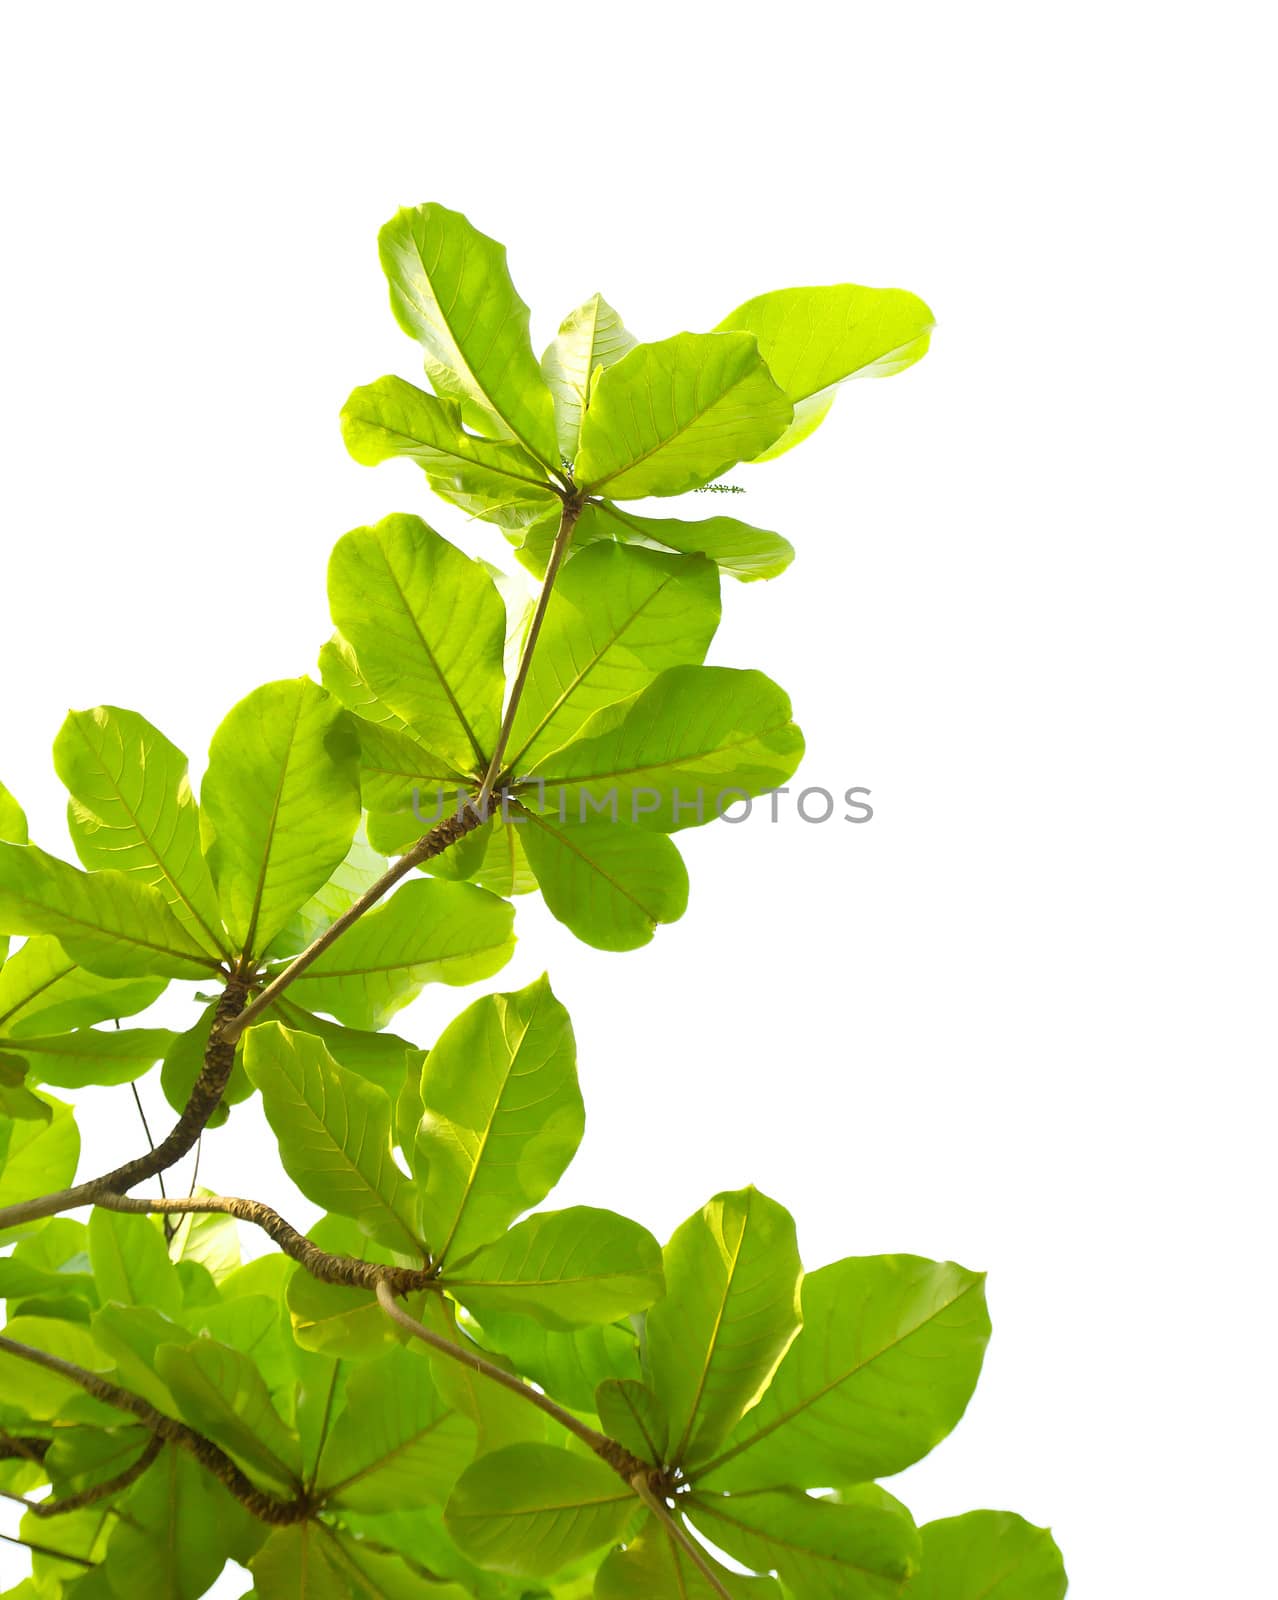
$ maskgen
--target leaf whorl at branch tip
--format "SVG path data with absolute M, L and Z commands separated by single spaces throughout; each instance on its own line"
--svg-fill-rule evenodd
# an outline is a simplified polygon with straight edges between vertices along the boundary
M 0 1351 L 36 1365 L 79 1386 L 88 1395 L 137 1418 L 160 1442 L 178 1445 L 200 1462 L 255 1517 L 270 1524 L 283 1525 L 308 1519 L 316 1507 L 310 1497 L 304 1494 L 287 1501 L 259 1490 L 220 1447 L 182 1422 L 163 1413 L 141 1397 L 88 1370 L 56 1356 L 0 1335 Z

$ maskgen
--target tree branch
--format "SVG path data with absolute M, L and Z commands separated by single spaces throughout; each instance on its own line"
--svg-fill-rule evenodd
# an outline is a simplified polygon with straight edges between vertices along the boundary
M 132 1464 L 110 1479 L 68 1496 L 34 1501 L 26 1498 L 23 1502 L 28 1510 L 38 1518 L 54 1517 L 83 1509 L 122 1491 L 142 1476 L 159 1454 L 163 1444 L 159 1436 L 153 1433 L 140 1454 Z
M 276 1526 L 308 1519 L 315 1507 L 305 1495 L 286 1501 L 258 1489 L 219 1446 L 183 1423 L 157 1410 L 144 1399 L 73 1363 L 0 1335 L 0 1352 L 28 1361 L 69 1381 L 102 1402 L 135 1417 L 161 1441 L 181 1446 L 217 1478 L 242 1505 L 261 1520 Z
M 397 1295 L 429 1289 L 435 1280 L 433 1267 L 412 1268 L 389 1265 L 324 1251 L 303 1235 L 272 1208 L 260 1202 L 239 1197 L 195 1196 L 184 1198 L 158 1198 L 104 1195 L 95 1203 L 103 1208 L 121 1212 L 167 1215 L 193 1213 L 225 1214 L 263 1229 L 282 1250 L 320 1281 L 356 1288 L 374 1290 L 385 1281 Z
M 661 1497 L 652 1488 L 645 1473 L 631 1480 L 632 1486 L 658 1522 L 669 1540 L 682 1549 L 715 1593 L 724 1600 L 734 1599 L 713 1569 L 705 1555 Z
M 201 1069 L 186 1105 L 169 1135 L 146 1153 L 104 1175 L 56 1193 L 0 1208 L 0 1230 L 23 1225 L 79 1206 L 96 1203 L 103 1194 L 119 1194 L 174 1165 L 193 1148 L 221 1099 L 234 1064 L 234 1042 L 225 1040 L 222 1030 L 243 1011 L 250 985 L 250 977 L 236 972 L 229 977 L 215 1011 Z
M 32 1552 L 88 1569 L 93 1569 L 97 1564 L 82 1556 L 53 1549 L 42 1544 L 0 1532 L 0 1540 L 10 1544 L 24 1548 Z

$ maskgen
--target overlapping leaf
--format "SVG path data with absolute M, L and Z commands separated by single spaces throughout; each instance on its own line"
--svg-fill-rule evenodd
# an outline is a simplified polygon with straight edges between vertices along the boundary
M 594 295 L 562 321 L 557 335 L 543 355 L 540 370 L 553 396 L 557 438 L 561 455 L 570 462 L 576 458 L 580 446 L 582 422 L 596 374 L 620 360 L 637 342 L 625 327 L 618 312 L 599 294 Z
M 978 1511 L 932 1522 L 922 1528 L 921 1570 L 904 1591 L 909 1600 L 1063 1600 L 1068 1584 L 1062 1557 L 1048 1529 L 1034 1526 L 1012 1512 Z

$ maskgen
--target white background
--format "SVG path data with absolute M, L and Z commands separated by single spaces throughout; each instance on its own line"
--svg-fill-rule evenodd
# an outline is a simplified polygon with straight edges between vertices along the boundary
M 367 472 L 345 458 L 335 414 L 348 389 L 387 370 L 417 376 L 416 351 L 392 323 L 374 251 L 377 226 L 400 204 L 440 198 L 507 243 L 540 349 L 562 313 L 601 287 L 642 338 L 703 327 L 763 288 L 846 279 L 914 288 L 935 307 L 940 327 L 927 362 L 892 382 L 851 386 L 816 439 L 774 466 L 735 473 L 751 495 L 725 508 L 791 537 L 799 560 L 773 585 L 727 585 L 718 662 L 762 667 L 789 688 L 809 740 L 806 783 L 872 788 L 872 824 L 760 822 L 684 835 L 694 894 L 685 920 L 627 958 L 591 953 L 524 901 L 517 958 L 492 987 L 514 988 L 547 967 L 577 1026 L 590 1129 L 559 1198 L 629 1210 L 662 1235 L 715 1190 L 753 1180 L 793 1208 L 809 1265 L 850 1253 L 911 1250 L 989 1269 L 995 1330 L 980 1391 L 956 1434 L 898 1484 L 921 1520 L 978 1506 L 1012 1507 L 1056 1530 L 1080 1597 L 1259 1595 L 1272 1499 L 1272 1190 L 1261 1180 L 1270 1131 L 1272 937 L 1272 595 L 1259 456 L 1272 439 L 1271 176 L 1262 163 L 1265 46 L 1241 6 L 812 5 L 777 6 L 83 5 L 6 6 L 3 21 L 3 575 L 1 771 L 47 847 L 67 848 L 48 747 L 66 709 L 106 701 L 142 710 L 201 762 L 217 718 L 256 683 L 309 670 L 327 630 L 324 560 L 338 534 L 394 510 L 418 510 L 472 551 L 505 561 L 500 535 L 436 503 L 407 462 Z M 276 1177 L 253 1109 L 206 1142 L 203 1179 L 313 1216 Z M 135 1151 L 139 1138 L 127 1090 L 94 1096 L 82 1172 Z M 403 1016 L 401 1030 L 426 1044 L 464 997 L 442 990 Z

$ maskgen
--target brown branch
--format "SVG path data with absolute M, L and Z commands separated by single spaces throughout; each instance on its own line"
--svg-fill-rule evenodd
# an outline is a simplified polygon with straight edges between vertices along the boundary
M 262 1015 L 299 976 L 398 882 L 416 867 L 438 855 L 487 821 L 487 811 L 472 805 L 437 824 L 402 856 L 360 896 L 358 900 L 305 949 L 245 1008 L 221 1022 L 214 1022 L 214 1036 L 230 1046 Z
M 0 1532 L 0 1540 L 13 1545 L 24 1548 L 34 1553 L 62 1561 L 88 1569 L 93 1569 L 97 1564 L 83 1556 L 65 1552 L 19 1537 Z
M 142 1476 L 159 1454 L 163 1443 L 158 1435 L 152 1434 L 141 1453 L 131 1465 L 113 1477 L 69 1496 L 33 1501 L 28 1499 L 23 1502 L 32 1514 L 40 1518 L 49 1518 L 80 1510 L 116 1494 L 127 1488 Z
M 396 1304 L 392 1289 L 383 1281 L 376 1286 L 377 1299 L 383 1311 L 400 1326 L 430 1347 L 516 1394 L 537 1408 L 584 1443 L 618 1472 L 627 1482 L 631 1482 L 636 1474 L 646 1476 L 653 1470 L 608 1436 L 590 1427 L 542 1392 L 478 1354 L 431 1331 Z
M 305 1494 L 287 1501 L 258 1489 L 236 1464 L 219 1446 L 183 1423 L 157 1410 L 141 1397 L 114 1384 L 95 1373 L 43 1351 L 0 1335 L 0 1351 L 32 1363 L 65 1379 L 102 1402 L 135 1417 L 162 1442 L 176 1444 L 188 1452 L 227 1488 L 230 1493 L 256 1517 L 269 1524 L 284 1525 L 307 1519 L 315 1508 Z
M 13 1436 L 0 1427 L 0 1461 L 9 1460 L 24 1460 L 34 1465 L 42 1467 L 45 1456 L 52 1442 L 49 1438 L 34 1436 Z
M 104 1195 L 95 1202 L 101 1207 L 117 1211 L 150 1214 L 218 1213 L 228 1215 L 263 1229 L 284 1253 L 301 1264 L 311 1275 L 321 1281 L 348 1287 L 375 1290 L 379 1283 L 388 1283 L 396 1294 L 407 1294 L 431 1287 L 435 1280 L 433 1267 L 412 1268 L 389 1265 L 325 1251 L 304 1236 L 272 1208 L 258 1201 L 236 1197 L 196 1196 L 185 1198 L 157 1198 Z
M 201 1070 L 185 1107 L 169 1134 L 148 1152 L 102 1176 L 52 1194 L 0 1208 L 0 1230 L 29 1223 L 83 1205 L 96 1203 L 103 1194 L 119 1194 L 174 1165 L 192 1149 L 221 1099 L 234 1064 L 234 1044 L 224 1039 L 222 1031 L 245 1007 L 250 981 L 246 975 L 231 974 L 216 1008 Z

